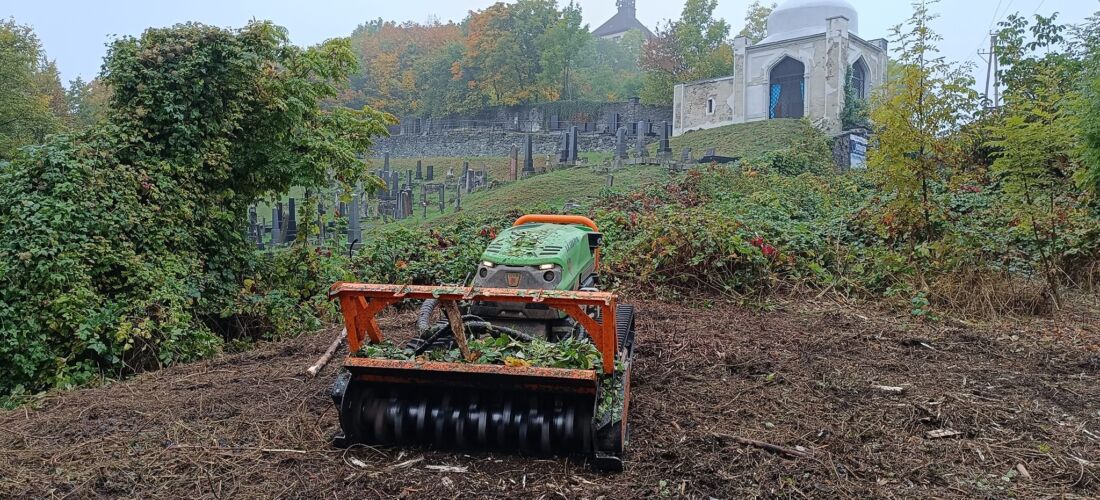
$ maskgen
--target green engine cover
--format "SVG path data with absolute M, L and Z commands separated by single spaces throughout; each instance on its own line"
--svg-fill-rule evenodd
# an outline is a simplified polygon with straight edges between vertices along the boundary
M 568 225 L 545 223 L 530 223 L 505 229 L 488 245 L 480 259 L 498 265 L 519 267 L 524 266 L 539 266 L 545 264 L 555 264 L 560 270 L 563 276 L 556 288 L 565 290 L 573 288 L 582 272 L 592 269 L 594 262 L 593 252 L 589 245 L 590 228 L 580 225 Z

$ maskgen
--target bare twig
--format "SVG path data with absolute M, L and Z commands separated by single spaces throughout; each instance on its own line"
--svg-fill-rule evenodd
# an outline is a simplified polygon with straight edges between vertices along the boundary
M 314 378 L 324 366 L 329 362 L 335 353 L 346 338 L 347 334 L 347 329 L 343 328 L 339 336 L 335 339 L 322 356 L 318 359 L 316 363 L 309 367 L 306 371 L 307 375 Z
M 769 443 L 733 435 L 723 434 L 713 434 L 718 437 L 732 440 L 740 444 L 759 448 L 774 453 L 797 458 L 806 458 L 810 456 L 803 452 L 793 449 Z

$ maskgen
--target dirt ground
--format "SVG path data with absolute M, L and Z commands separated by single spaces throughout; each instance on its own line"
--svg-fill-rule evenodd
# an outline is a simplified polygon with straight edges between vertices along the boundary
M 730 306 L 700 309 L 651 302 L 639 304 L 628 471 L 615 475 L 593 474 L 580 461 L 390 449 L 333 450 L 326 440 L 338 424 L 326 391 L 340 363 L 333 363 L 315 380 L 302 374 L 334 338 L 333 331 L 265 345 L 248 352 L 151 373 L 107 386 L 52 395 L 34 406 L 0 413 L 0 496 L 23 497 L 379 497 L 622 498 L 675 496 L 698 497 L 1100 497 L 1100 318 L 1098 314 L 981 327 L 948 321 L 928 325 L 884 313 L 802 302 L 762 314 Z M 736 436 L 805 451 L 802 457 L 787 456 L 738 442 Z M 383 320 L 384 329 L 411 328 L 411 314 L 393 314 Z M 437 472 L 433 465 L 463 466 L 466 472 Z M 937 429 L 953 436 L 929 437 Z M 874 386 L 902 387 L 899 393 Z

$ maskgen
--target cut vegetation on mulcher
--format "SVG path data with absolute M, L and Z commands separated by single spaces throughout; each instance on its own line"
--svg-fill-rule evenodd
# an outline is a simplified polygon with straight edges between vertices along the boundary
M 577 216 L 525 215 L 496 237 L 483 253 L 471 286 L 419 286 L 384 284 L 336 283 L 329 294 L 339 301 L 348 333 L 349 354 L 331 392 L 339 412 L 342 431 L 333 441 L 339 446 L 366 444 L 426 446 L 436 448 L 504 450 L 527 454 L 582 455 L 598 470 L 622 471 L 626 441 L 634 331 L 633 307 L 619 304 L 616 294 L 599 290 L 599 251 L 602 236 L 591 219 Z M 375 317 L 383 308 L 407 299 L 424 299 L 417 322 L 418 335 L 402 347 L 384 340 Z

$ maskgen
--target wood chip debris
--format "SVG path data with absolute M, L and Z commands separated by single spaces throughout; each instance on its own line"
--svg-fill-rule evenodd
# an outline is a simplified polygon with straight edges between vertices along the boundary
M 1030 474 L 1023 463 L 1018 463 L 1015 468 L 1021 478 L 1026 480 L 1030 480 L 1032 479 Z
M 955 430 L 949 429 L 938 429 L 926 432 L 926 437 L 930 439 L 946 438 L 953 437 L 963 434 L 960 432 Z
M 468 467 L 462 466 L 433 465 L 424 466 L 426 469 L 438 472 L 465 473 L 469 472 L 468 471 Z
M 348 462 L 352 465 L 361 468 L 367 468 L 368 464 L 359 459 L 354 457 L 349 457 Z
M 905 387 L 895 386 L 873 385 L 872 384 L 871 388 L 883 392 L 899 394 L 905 392 L 906 388 Z
M 405 468 L 420 462 L 424 460 L 423 456 L 411 459 L 389 466 L 390 471 L 391 470 Z

